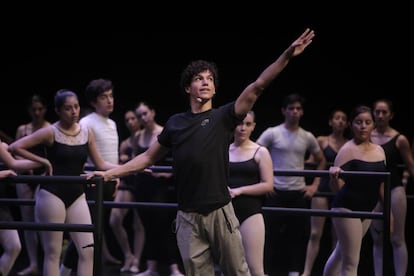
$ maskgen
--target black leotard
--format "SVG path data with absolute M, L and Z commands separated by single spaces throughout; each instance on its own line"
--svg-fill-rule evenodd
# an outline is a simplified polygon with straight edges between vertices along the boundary
M 332 207 L 343 207 L 355 211 L 372 211 L 378 201 L 380 192 L 379 189 L 380 185 L 384 180 L 382 176 L 347 175 L 343 177 L 345 183 L 337 193 L 332 203 Z M 353 159 L 340 166 L 345 171 L 361 171 L 386 172 L 385 161 L 370 162 L 354 159 Z
M 229 178 L 228 183 L 229 187 L 234 188 L 260 183 L 260 173 L 258 163 L 253 159 L 260 147 L 258 147 L 254 154 L 252 158 L 248 160 L 240 162 L 229 162 Z M 237 217 L 241 223 L 246 219 L 251 216 L 257 213 L 261 213 L 264 200 L 264 196 L 241 195 L 232 199 L 233 206 Z
M 403 164 L 403 162 L 400 153 L 396 145 L 396 140 L 399 138 L 397 137 L 401 134 L 396 134 L 392 139 L 385 143 L 381 145 L 384 150 L 386 157 L 386 166 L 388 170 L 391 174 L 391 181 L 390 185 L 391 189 L 403 185 L 402 180 L 402 179 L 404 168 L 398 165 Z
M 82 125 L 78 134 L 71 136 L 67 135 L 62 132 L 55 126 L 51 126 L 54 133 L 54 142 L 52 146 L 46 148 L 47 152 L 47 157 L 53 167 L 53 175 L 74 176 L 80 176 L 83 172 L 84 167 L 88 154 L 88 129 Z M 62 200 L 67 208 L 85 191 L 83 184 L 70 184 L 48 183 L 40 183 L 40 189 L 44 189 L 54 194 Z

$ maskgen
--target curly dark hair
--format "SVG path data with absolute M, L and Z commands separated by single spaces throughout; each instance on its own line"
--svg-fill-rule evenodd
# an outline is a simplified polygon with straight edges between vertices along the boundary
M 186 87 L 190 86 L 191 83 L 194 76 L 202 72 L 209 71 L 210 71 L 213 76 L 216 89 L 218 88 L 218 70 L 216 65 L 214 62 L 210 62 L 203 60 L 196 60 L 191 62 L 190 62 L 183 71 L 181 75 L 181 79 L 180 84 L 182 91 L 183 89 L 184 92 Z

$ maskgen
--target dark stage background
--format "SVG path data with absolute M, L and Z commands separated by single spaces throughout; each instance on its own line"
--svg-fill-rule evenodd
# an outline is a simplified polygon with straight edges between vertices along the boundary
M 49 103 L 48 118 L 54 122 L 56 118 L 53 108 L 53 95 L 58 89 L 69 88 L 78 93 L 82 107 L 87 107 L 82 93 L 89 80 L 102 77 L 111 79 L 115 86 L 116 107 L 112 117 L 117 121 L 122 138 L 128 135 L 123 122 L 123 113 L 141 100 L 151 102 L 156 109 L 158 123 L 163 124 L 171 114 L 185 110 L 189 102 L 179 88 L 180 72 L 190 60 L 201 58 L 216 62 L 219 68 L 220 84 L 215 101 L 215 106 L 236 98 L 245 86 L 256 78 L 265 67 L 276 59 L 283 50 L 307 27 L 313 28 L 317 34 L 313 42 L 302 55 L 294 59 L 282 73 L 264 93 L 255 106 L 257 117 L 256 137 L 267 127 L 280 123 L 283 119 L 280 110 L 281 99 L 286 94 L 294 91 L 302 94 L 307 98 L 302 126 L 317 135 L 329 133 L 327 122 L 329 111 L 339 107 L 349 111 L 357 104 L 370 104 L 377 98 L 386 97 L 394 101 L 395 109 L 394 127 L 409 137 L 410 141 L 414 136 L 414 130 L 411 126 L 412 110 L 411 97 L 412 51 L 409 37 L 412 33 L 408 17 L 394 13 L 391 9 L 381 12 L 352 10 L 345 13 L 339 9 L 334 9 L 330 12 L 309 13 L 304 17 L 286 14 L 266 30 L 254 30 L 211 32 L 212 26 L 205 25 L 190 32 L 153 32 L 140 29 L 88 28 L 65 26 L 54 31 L 29 24 L 20 30 L 7 30 L 2 37 L 3 82 L 0 114 L 2 119 L 0 129 L 14 136 L 17 125 L 29 121 L 24 102 L 32 93 L 38 93 L 46 97 Z

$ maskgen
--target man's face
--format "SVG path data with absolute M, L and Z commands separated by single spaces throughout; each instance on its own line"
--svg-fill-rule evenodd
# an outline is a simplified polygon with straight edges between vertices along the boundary
M 97 113 L 105 117 L 109 116 L 113 111 L 114 109 L 114 99 L 112 90 L 109 90 L 102 93 L 102 94 L 97 97 L 96 102 L 93 103 L 94 108 Z
M 296 121 L 298 122 L 304 114 L 302 106 L 300 102 L 294 102 L 294 103 L 287 105 L 287 107 L 286 108 L 282 108 L 282 112 L 286 120 L 291 121 Z

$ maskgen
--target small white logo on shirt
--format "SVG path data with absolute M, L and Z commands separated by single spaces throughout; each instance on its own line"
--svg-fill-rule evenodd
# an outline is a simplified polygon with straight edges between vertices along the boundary
M 207 119 L 209 118 L 205 119 L 201 122 L 201 126 L 203 127 L 207 125 L 209 123 L 209 119 Z

